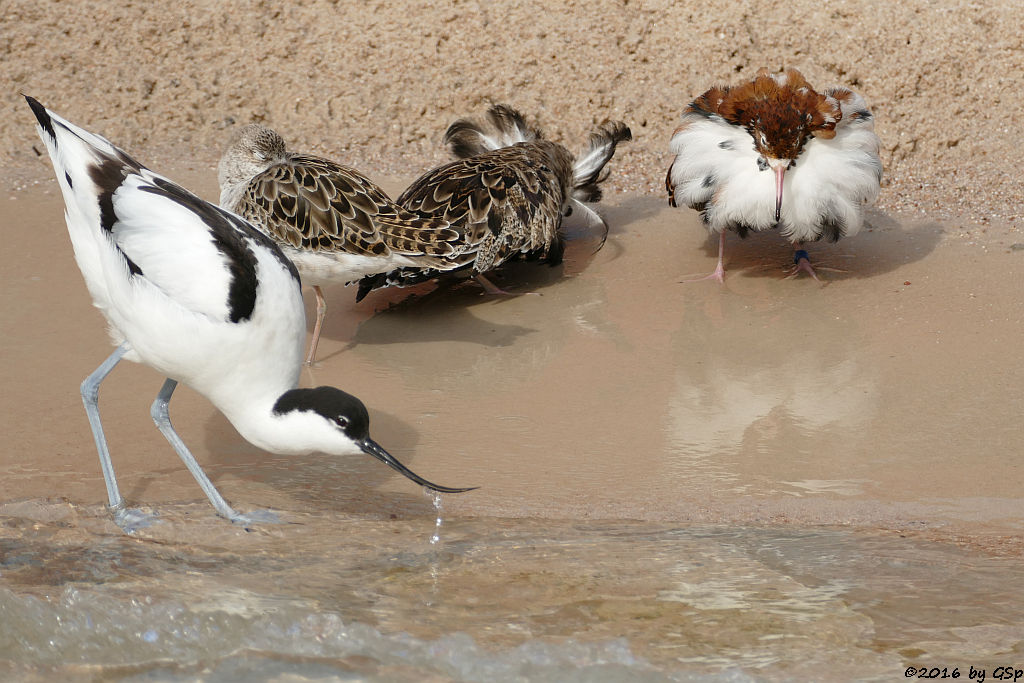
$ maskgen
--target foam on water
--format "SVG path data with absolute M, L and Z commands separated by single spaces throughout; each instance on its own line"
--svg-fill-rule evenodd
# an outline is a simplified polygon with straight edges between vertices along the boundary
M 338 613 L 319 612 L 314 605 L 299 601 L 273 600 L 237 591 L 222 596 L 215 602 L 192 604 L 150 598 L 115 600 L 102 592 L 69 587 L 52 599 L 18 596 L 8 590 L 0 590 L 0 613 L 5 624 L 2 650 L 12 661 L 71 676 L 97 670 L 138 671 L 122 680 L 192 681 L 200 671 L 204 680 L 271 680 L 284 670 L 298 676 L 290 680 L 339 680 L 357 676 L 362 680 L 423 680 L 424 676 L 444 676 L 462 680 L 509 680 L 527 676 L 528 680 L 585 681 L 667 680 L 650 665 L 632 654 L 624 638 L 596 644 L 569 642 L 554 644 L 533 641 L 497 653 L 486 650 L 465 633 L 454 633 L 430 641 L 403 634 L 385 634 L 365 624 L 345 621 Z M 744 676 L 728 675 L 707 680 L 749 680 Z
M 1024 645 L 1024 571 L 1013 561 L 979 556 L 951 546 L 844 530 L 692 527 L 622 522 L 567 522 L 446 519 L 444 542 L 434 542 L 439 519 L 382 520 L 328 515 L 291 516 L 290 523 L 249 533 L 210 515 L 202 506 L 167 506 L 149 538 L 127 537 L 115 529 L 102 510 L 43 503 L 34 506 L 37 518 L 0 517 L 0 679 L 215 681 L 440 680 L 492 681 L 833 680 L 892 680 L 911 664 L 1006 664 Z

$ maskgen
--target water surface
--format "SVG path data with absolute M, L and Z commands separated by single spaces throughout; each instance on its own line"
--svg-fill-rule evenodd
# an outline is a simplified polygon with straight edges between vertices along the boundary
M 149 419 L 149 405 L 163 381 L 147 368 L 122 363 L 102 386 L 101 408 L 121 489 L 130 503 L 158 512 L 163 522 L 128 538 L 108 521 L 103 483 L 78 392 L 79 383 L 111 352 L 100 314 L 90 306 L 63 227 L 59 197 L 50 183 L 7 200 L 0 220 L 10 256 L 4 260 L 0 376 L 4 443 L 0 463 L 0 678 L 15 680 L 749 680 L 893 680 L 909 666 L 993 666 L 1024 663 L 1024 597 L 1020 567 L 1023 366 L 1015 351 L 1024 335 L 1024 252 L 992 239 L 960 242 L 935 223 L 899 224 L 878 213 L 855 240 L 811 247 L 815 262 L 835 266 L 824 284 L 784 278 L 791 249 L 770 235 L 728 243 L 726 284 L 678 282 L 688 275 L 712 270 L 716 248 L 693 216 L 646 197 L 611 198 L 604 209 L 613 231 L 602 251 L 595 236 L 576 232 L 563 267 L 516 266 L 497 279 L 508 289 L 537 294 L 492 298 L 468 285 L 375 293 L 357 305 L 352 290 L 333 286 L 317 365 L 303 373 L 303 385 L 339 385 L 369 405 L 374 438 L 419 474 L 444 485 L 481 487 L 443 500 L 439 527 L 433 498 L 371 458 L 268 456 L 244 442 L 207 402 L 183 386 L 170 406 L 175 425 L 219 489 L 238 510 L 275 509 L 288 524 L 242 530 L 218 518 Z M 214 197 L 212 173 L 205 168 L 184 179 Z
M 436 544 L 434 519 L 375 520 L 341 515 L 287 515 L 288 524 L 246 532 L 207 517 L 201 505 L 161 507 L 162 521 L 141 538 L 126 537 L 107 522 L 103 510 L 56 503 L 8 504 L 0 538 L 0 659 L 9 674 L 133 680 L 540 680 L 893 680 L 908 666 L 997 666 L 1015 660 L 1024 642 L 1024 572 L 1016 559 L 985 557 L 951 545 L 886 533 L 847 530 L 668 525 L 654 523 L 473 519 L 447 520 Z

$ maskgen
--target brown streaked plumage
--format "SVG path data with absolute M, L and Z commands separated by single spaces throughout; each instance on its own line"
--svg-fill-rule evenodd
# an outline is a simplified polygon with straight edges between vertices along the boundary
M 243 217 L 266 227 L 272 237 L 293 247 L 313 251 L 338 251 L 369 256 L 386 256 L 391 254 L 441 256 L 450 254 L 457 234 L 441 221 L 425 220 L 399 207 L 382 189 L 355 170 L 318 157 L 290 154 L 287 161 L 273 165 L 250 182 L 242 199 L 235 205 Z
M 442 220 L 415 214 L 396 204 L 383 190 L 358 171 L 323 158 L 288 152 L 283 139 L 268 127 L 254 123 L 239 130 L 231 140 L 220 163 L 221 205 L 249 220 L 275 240 L 296 265 L 306 284 L 312 285 L 317 297 L 317 319 L 306 363 L 313 361 L 326 307 L 320 286 L 332 282 L 349 282 L 406 265 L 446 270 L 450 263 L 445 259 L 453 254 L 461 242 L 461 234 Z
M 601 196 L 600 184 L 607 175 L 605 168 L 619 142 L 631 139 L 630 129 L 620 122 L 607 123 L 591 136 L 587 150 L 576 159 L 563 145 L 545 139 L 539 130 L 526 124 L 519 112 L 505 105 L 495 105 L 487 112 L 491 130 L 466 118 L 450 125 L 444 140 L 460 159 L 430 171 L 412 183 L 397 200 L 400 205 L 420 215 L 441 220 L 460 231 L 462 239 L 452 254 L 443 258 L 453 266 L 447 272 L 468 271 L 489 286 L 484 274 L 512 259 L 527 259 L 556 264 L 562 260 L 563 243 L 559 227 L 572 202 L 593 213 L 583 202 L 597 202 Z M 359 299 L 374 288 L 391 285 L 407 285 L 436 277 L 445 271 L 429 268 L 399 268 L 389 273 L 366 277 L 360 285 Z
M 398 199 L 402 205 L 422 215 L 440 218 L 450 224 L 465 226 L 462 255 L 472 252 L 475 269 L 485 273 L 517 253 L 544 258 L 561 244 L 558 232 L 562 210 L 568 198 L 568 181 L 571 176 L 572 157 L 566 149 L 556 143 L 541 140 L 527 144 L 519 144 L 450 163 L 423 176 L 411 185 Z

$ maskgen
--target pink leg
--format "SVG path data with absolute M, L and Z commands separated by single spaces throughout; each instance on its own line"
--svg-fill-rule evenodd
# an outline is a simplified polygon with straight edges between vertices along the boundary
M 487 294 L 496 295 L 511 295 L 511 293 L 498 287 L 482 274 L 478 274 L 474 277 L 483 288 Z
M 716 280 L 720 283 L 724 283 L 724 257 L 725 231 L 721 231 L 720 234 L 718 259 L 716 269 L 710 274 L 703 277 L 691 279 L 686 279 L 680 282 L 687 283 L 702 281 L 711 279 Z
M 482 286 L 486 293 L 492 295 L 513 296 L 517 296 L 517 293 L 504 290 L 497 286 L 482 274 L 478 274 L 474 277 L 481 286 Z M 527 292 L 525 294 L 540 295 L 538 292 Z
M 312 335 L 311 345 L 305 360 L 305 365 L 312 365 L 316 352 L 321 331 L 322 323 L 325 317 L 327 308 L 324 296 L 320 287 L 315 284 L 312 288 L 315 294 L 317 303 L 317 316 L 316 321 Z

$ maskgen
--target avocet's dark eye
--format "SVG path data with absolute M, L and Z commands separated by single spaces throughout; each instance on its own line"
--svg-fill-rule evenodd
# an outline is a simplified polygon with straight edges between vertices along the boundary
M 334 417 L 334 421 L 336 425 L 343 429 L 347 427 L 349 423 L 349 418 L 343 415 L 339 415 Z
M 573 210 L 572 206 L 567 206 L 564 212 L 564 216 L 567 217 L 571 216 L 573 212 Z

